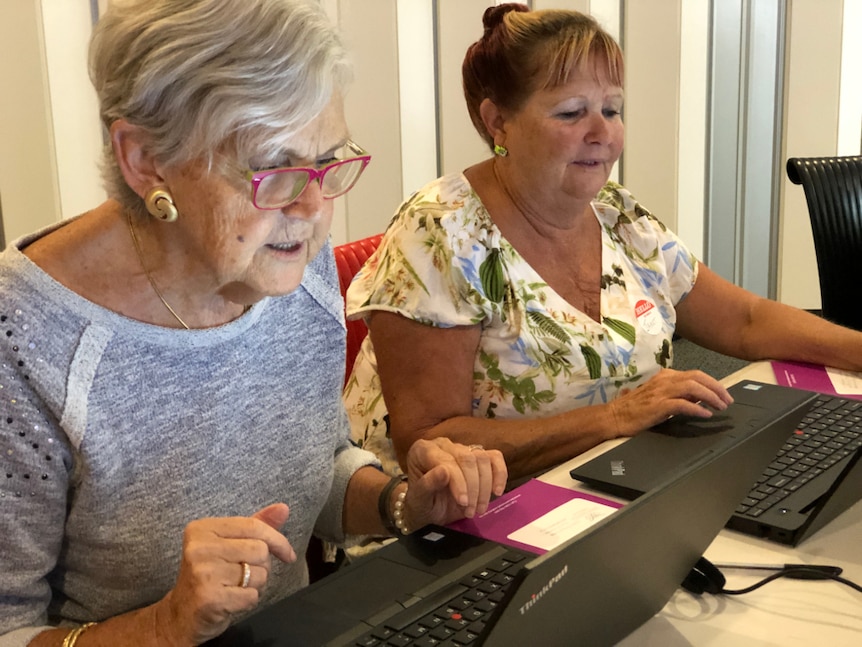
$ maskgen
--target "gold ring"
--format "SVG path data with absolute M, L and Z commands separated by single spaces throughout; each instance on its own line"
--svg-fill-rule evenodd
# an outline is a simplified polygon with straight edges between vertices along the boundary
M 484 451 L 485 448 L 480 444 L 472 444 L 468 446 L 469 451 L 477 450 Z
M 251 574 L 251 570 L 250 565 L 246 562 L 241 562 L 242 570 L 242 576 L 239 585 L 242 588 L 247 588 L 249 584 Z

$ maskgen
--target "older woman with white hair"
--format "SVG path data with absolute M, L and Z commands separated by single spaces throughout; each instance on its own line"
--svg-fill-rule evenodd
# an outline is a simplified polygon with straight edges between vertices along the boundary
M 350 68 L 338 35 L 314 0 L 136 0 L 113 3 L 94 29 L 89 63 L 109 141 L 103 168 L 110 199 L 81 215 L 14 241 L 0 256 L 0 382 L 4 414 L 0 424 L 0 645 L 193 645 L 216 636 L 243 614 L 288 595 L 309 581 L 302 555 L 312 535 L 343 544 L 352 536 L 384 536 L 480 513 L 506 483 L 506 469 L 500 453 L 438 440 L 417 443 L 407 459 L 407 479 L 386 477 L 373 455 L 351 445 L 340 395 L 344 357 L 343 308 L 328 237 L 333 199 L 351 189 L 371 158 L 349 136 L 342 105 Z

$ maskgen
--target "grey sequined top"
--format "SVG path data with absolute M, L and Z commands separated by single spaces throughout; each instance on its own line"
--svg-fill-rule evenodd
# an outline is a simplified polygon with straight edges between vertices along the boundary
M 250 514 L 278 500 L 290 505 L 290 516 L 283 531 L 301 556 L 313 531 L 325 539 L 342 542 L 341 515 L 346 483 L 358 467 L 375 463 L 374 456 L 350 445 L 341 399 L 344 355 L 343 306 L 329 244 L 307 268 L 301 287 L 288 296 L 263 300 L 235 322 L 210 330 L 171 330 L 130 320 L 81 298 L 49 277 L 19 251 L 47 229 L 14 242 L 0 256 L 0 562 L 0 646 L 23 645 L 50 625 L 101 620 L 157 601 L 173 586 L 178 569 L 184 525 L 196 518 Z M 262 604 L 271 603 L 308 583 L 302 559 L 290 567 L 276 561 Z

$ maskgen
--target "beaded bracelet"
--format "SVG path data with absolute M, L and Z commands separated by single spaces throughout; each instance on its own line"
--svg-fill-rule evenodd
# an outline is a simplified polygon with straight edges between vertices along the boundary
M 97 623 L 93 622 L 89 622 L 71 630 L 69 634 L 65 638 L 62 644 L 62 647 L 74 647 L 81 634 Z
M 404 504 L 409 486 L 408 484 L 404 490 L 399 493 L 396 499 L 393 512 L 394 522 L 395 525 L 402 535 L 407 535 L 411 532 L 407 526 L 404 517 Z
M 392 478 L 381 491 L 378 500 L 378 510 L 382 524 L 390 535 L 409 534 L 404 521 L 403 508 L 406 495 L 406 489 L 398 495 L 394 508 L 394 512 L 390 515 L 390 500 L 392 492 L 399 484 L 407 482 L 407 475 L 392 476 Z

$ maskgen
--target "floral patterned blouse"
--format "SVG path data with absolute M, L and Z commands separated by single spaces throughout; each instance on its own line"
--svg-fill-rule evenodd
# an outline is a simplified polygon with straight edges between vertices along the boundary
M 355 319 L 375 310 L 390 311 L 432 326 L 480 325 L 481 336 L 474 364 L 473 416 L 491 418 L 546 417 L 582 406 L 609 402 L 624 388 L 638 385 L 672 363 L 672 338 L 676 321 L 675 307 L 693 287 L 697 273 L 697 260 L 680 240 L 618 184 L 608 183 L 591 204 L 602 230 L 601 323 L 582 313 L 556 294 L 504 238 L 464 175 L 456 172 L 433 181 L 402 204 L 377 251 L 356 276 L 347 293 L 347 316 Z M 344 391 L 353 437 L 359 445 L 378 454 L 388 473 L 399 471 L 389 437 L 388 418 L 370 338 L 366 337 Z

